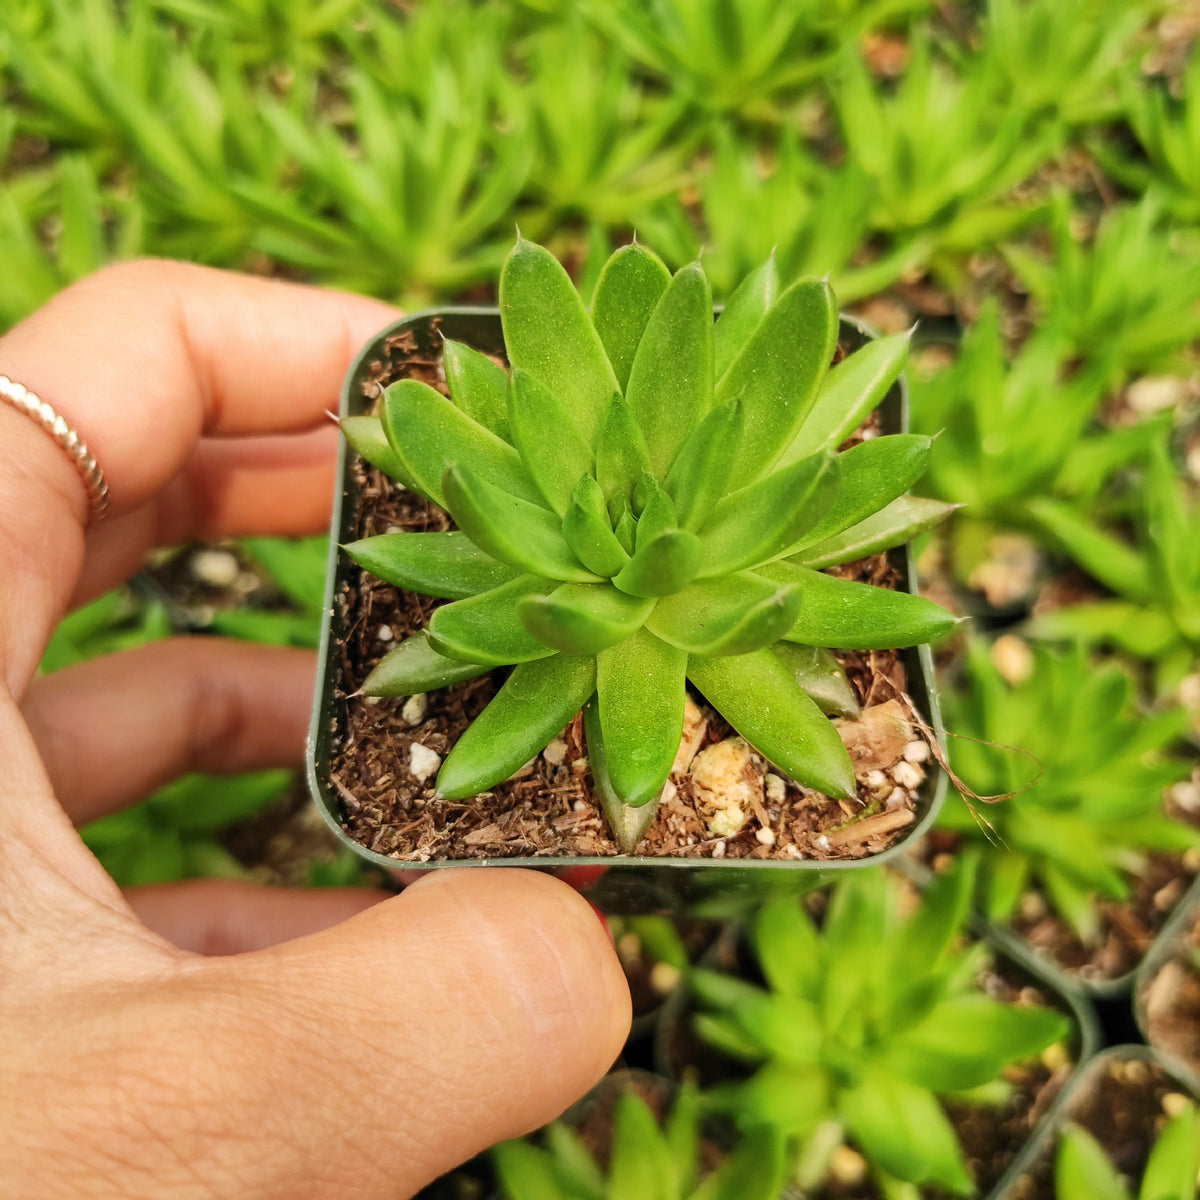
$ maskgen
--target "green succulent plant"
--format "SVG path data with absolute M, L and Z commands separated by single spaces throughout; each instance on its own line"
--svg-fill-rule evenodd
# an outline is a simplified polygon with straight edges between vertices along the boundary
M 896 379 L 908 350 L 905 335 L 872 342 L 830 369 L 840 328 L 836 301 L 826 282 L 806 278 L 781 292 L 770 260 L 743 282 L 715 323 L 708 279 L 697 263 L 671 275 L 654 254 L 637 243 L 615 252 L 600 275 L 590 314 L 563 268 L 546 249 L 519 239 L 500 275 L 500 310 L 510 372 L 478 352 L 449 341 L 444 349 L 448 398 L 424 382 L 403 379 L 386 388 L 380 417 L 345 421 L 347 435 L 370 460 L 448 511 L 458 529 L 443 533 L 397 533 L 363 540 L 346 547 L 355 562 L 392 584 L 444 600 L 424 629 L 394 648 L 364 683 L 366 694 L 408 696 L 509 666 L 509 678 L 441 764 L 436 791 L 451 800 L 487 791 L 539 752 L 581 708 L 593 776 L 618 843 L 630 852 L 646 829 L 680 743 L 687 681 L 782 773 L 833 798 L 855 795 L 853 766 L 834 727 L 805 689 L 828 672 L 828 649 L 892 649 L 938 638 L 955 622 L 943 609 L 915 595 L 834 578 L 819 569 L 898 545 L 943 516 L 950 506 L 904 495 L 928 464 L 931 439 L 908 434 L 875 437 L 837 452 Z
M 1055 1166 L 1055 1193 L 1058 1200 L 1194 1200 L 1200 1161 L 1200 1118 L 1193 1103 L 1188 1102 L 1168 1121 L 1158 1136 L 1137 1190 L 1131 1190 L 1102 1147 L 1091 1134 L 1079 1126 L 1068 1123 L 1060 1139 Z
M 1182 852 L 1200 842 L 1198 831 L 1169 817 L 1162 807 L 1164 788 L 1189 776 L 1190 762 L 1169 752 L 1186 730 L 1186 713 L 1178 708 L 1151 715 L 1137 712 L 1128 675 L 1114 663 L 1096 665 L 1078 645 L 1065 655 L 1035 649 L 1028 678 L 1012 686 L 1006 684 L 982 640 L 967 646 L 965 689 L 944 693 L 946 720 L 958 735 L 951 745 L 952 766 L 965 784 L 982 795 L 1014 794 L 983 812 L 984 828 L 965 801 L 953 797 L 938 816 L 939 827 L 955 830 L 979 856 L 978 901 L 990 920 L 1009 921 L 1025 889 L 1039 883 L 1051 905 L 1085 941 L 1094 938 L 1099 928 L 1095 897 L 1126 898 L 1131 874 L 1147 850 Z
M 560 1121 L 546 1128 L 543 1147 L 521 1139 L 502 1143 L 491 1150 L 503 1196 L 518 1200 L 658 1200 L 771 1200 L 779 1195 L 786 1174 L 783 1140 L 774 1130 L 759 1130 L 741 1140 L 713 1171 L 701 1172 L 701 1101 L 693 1083 L 684 1082 L 661 1126 L 645 1102 L 632 1090 L 622 1091 L 615 1104 L 607 1170 L 601 1168 L 578 1133 Z
M 900 1183 L 933 1185 L 956 1196 L 975 1193 L 966 1159 L 939 1097 L 1001 1103 L 1010 1093 L 1002 1075 L 1008 1065 L 1026 1061 L 1069 1034 L 1071 1023 L 1061 1012 L 1034 1004 L 1006 1002 L 989 997 L 977 982 L 991 955 L 986 943 L 966 944 L 963 936 L 972 885 L 971 870 L 958 868 L 937 877 L 915 907 L 907 903 L 903 881 L 880 869 L 844 875 L 829 891 L 819 923 L 794 896 L 777 896 L 764 903 L 752 925 L 753 946 L 766 986 L 715 971 L 694 969 L 688 983 L 703 1009 L 694 1020 L 699 1036 L 722 1052 L 756 1069 L 750 1077 L 717 1085 L 706 1094 L 711 1104 L 731 1113 L 742 1129 L 776 1128 L 800 1140 L 800 1187 L 816 1191 L 831 1154 L 844 1140 L 853 1143 L 865 1159 L 883 1196 L 911 1195 Z

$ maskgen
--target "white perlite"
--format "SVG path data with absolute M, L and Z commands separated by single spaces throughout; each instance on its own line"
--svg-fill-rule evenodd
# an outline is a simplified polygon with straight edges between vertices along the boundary
M 231 551 L 213 548 L 208 548 L 195 551 L 189 559 L 189 571 L 196 580 L 211 587 L 225 589 L 233 586 L 237 581 L 241 572 L 237 557 Z
M 437 771 L 441 764 L 441 758 L 437 753 L 418 742 L 413 742 L 410 747 L 409 754 L 409 772 L 418 782 L 423 783 L 433 774 Z
M 428 700 L 425 693 L 419 693 L 408 697 L 401 710 L 401 719 L 412 728 L 424 723 L 428 710 Z
M 746 824 L 749 813 L 760 807 L 763 801 L 765 768 L 762 760 L 741 737 L 731 737 L 707 747 L 695 756 L 690 771 L 697 805 L 710 833 L 715 837 L 723 838 L 736 835 Z
M 561 765 L 565 759 L 567 751 L 567 744 L 562 738 L 556 738 L 549 743 L 542 752 L 546 762 L 555 766 Z

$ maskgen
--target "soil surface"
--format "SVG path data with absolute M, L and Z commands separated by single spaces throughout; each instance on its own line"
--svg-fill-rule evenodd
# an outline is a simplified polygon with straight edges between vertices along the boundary
M 365 677 L 391 647 L 423 627 L 439 601 L 397 589 L 351 566 L 337 599 L 337 655 L 341 674 L 336 696 L 330 776 L 350 837 L 379 853 L 406 862 L 551 856 L 607 857 L 619 854 L 595 797 L 578 715 L 541 754 L 497 788 L 464 802 L 435 798 L 436 766 L 501 685 L 503 669 L 416 699 L 381 699 L 357 694 Z M 671 777 L 653 823 L 636 851 L 641 856 L 781 860 L 862 858 L 885 850 L 915 822 L 924 767 L 901 759 L 902 744 L 888 763 L 863 752 L 857 802 L 837 801 L 778 776 L 757 756 L 747 755 L 744 770 L 752 785 L 751 817 L 739 832 L 722 837 L 711 832 L 705 802 L 686 770 Z M 355 537 L 398 531 L 441 531 L 451 527 L 447 514 L 361 462 L 355 465 Z M 887 705 L 906 722 L 910 741 L 924 738 L 907 694 L 904 664 L 893 651 L 838 654 L 865 711 Z M 440 366 L 399 339 L 371 369 L 364 391 L 370 399 L 398 376 L 417 377 L 445 391 Z M 835 569 L 839 575 L 893 588 L 900 575 L 886 555 Z M 734 736 L 734 730 L 694 692 L 703 726 L 696 752 Z M 416 744 L 437 755 L 414 754 Z M 898 780 L 890 772 L 903 761 Z

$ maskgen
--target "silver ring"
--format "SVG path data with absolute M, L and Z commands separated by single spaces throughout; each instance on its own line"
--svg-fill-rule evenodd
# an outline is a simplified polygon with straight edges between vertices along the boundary
M 86 490 L 89 509 L 89 524 L 96 524 L 105 517 L 109 504 L 108 486 L 104 475 L 95 458 L 79 435 L 53 407 L 27 388 L 0 374 L 0 399 L 32 419 L 53 439 L 72 461 Z

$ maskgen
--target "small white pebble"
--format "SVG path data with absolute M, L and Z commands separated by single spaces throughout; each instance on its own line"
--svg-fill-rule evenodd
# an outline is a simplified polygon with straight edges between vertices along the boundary
M 892 770 L 892 774 L 896 783 L 904 788 L 913 789 L 919 786 L 924 778 L 924 771 L 919 765 L 902 759 Z
M 663 997 L 673 991 L 679 982 L 681 974 L 677 968 L 665 962 L 657 962 L 651 969 L 648 979 L 649 986 L 654 993 Z
M 794 843 L 788 843 L 784 848 L 784 852 L 787 857 L 798 860 L 803 859 L 803 855 L 799 847 Z
M 773 773 L 768 773 L 765 778 L 765 794 L 768 804 L 782 805 L 786 799 L 786 781 L 781 777 Z
M 237 581 L 240 574 L 240 567 L 236 557 L 231 551 L 211 548 L 199 550 L 192 554 L 189 560 L 189 569 L 194 578 L 202 583 L 215 588 L 229 588 Z
M 363 702 L 365 705 L 373 707 L 379 704 L 383 698 L 379 696 L 371 695 L 362 697 Z
M 390 626 L 385 624 L 381 624 L 378 629 L 376 635 L 378 641 L 386 643 L 394 640 L 394 633 Z
M 765 846 L 773 846 L 776 841 L 776 834 L 768 827 L 763 827 L 756 830 L 755 835 L 756 840 L 761 844 Z
M 844 1145 L 838 1145 L 829 1158 L 829 1174 L 838 1183 L 846 1187 L 853 1187 L 862 1183 L 866 1177 L 868 1168 L 865 1159 L 851 1147 Z
M 714 845 L 711 858 L 718 859 L 725 857 L 726 847 L 726 842 L 723 839 Z M 689 844 L 691 844 L 692 839 L 689 839 Z
M 821 851 L 828 851 L 830 848 L 830 843 L 828 837 L 822 834 L 815 839 L 815 844 Z
M 890 792 L 885 801 L 885 807 L 891 811 L 906 804 L 909 798 L 909 793 L 902 787 L 898 786 Z
M 1168 797 L 1171 803 L 1185 813 L 1193 814 L 1200 811 L 1200 784 L 1190 781 L 1183 781 L 1172 785 L 1168 790 Z
M 1190 1103 L 1188 1097 L 1178 1092 L 1168 1092 L 1162 1096 L 1161 1105 L 1164 1114 L 1172 1119 Z
M 572 803 L 572 811 L 577 812 L 584 812 L 588 810 L 589 806 L 586 801 L 582 799 L 578 799 Z
M 441 758 L 437 753 L 417 741 L 410 745 L 409 756 L 409 772 L 419 782 L 423 783 L 440 767 Z
M 1046 1068 L 1052 1071 L 1056 1071 L 1068 1065 L 1070 1060 L 1067 1050 L 1063 1043 L 1057 1041 L 1045 1049 L 1040 1056 L 1040 1060 Z
M 865 777 L 865 782 L 872 791 L 878 791 L 887 785 L 888 781 L 886 774 L 881 770 L 876 768 L 869 771 Z
M 907 762 L 917 764 L 925 763 L 930 757 L 929 745 L 923 741 L 917 740 L 907 744 L 902 753 L 903 759 Z
M 567 751 L 567 744 L 562 738 L 556 738 L 549 743 L 542 752 L 545 760 L 552 765 L 561 765 L 565 759 Z
M 401 710 L 401 719 L 412 728 L 424 723 L 428 710 L 428 700 L 426 694 L 420 693 L 408 697 Z

